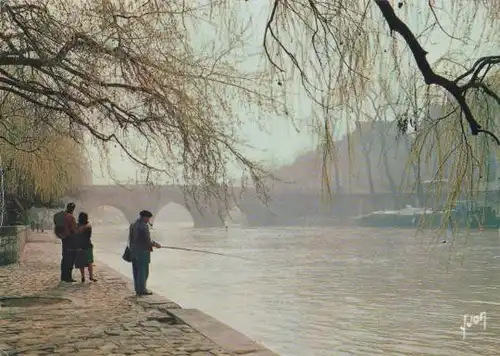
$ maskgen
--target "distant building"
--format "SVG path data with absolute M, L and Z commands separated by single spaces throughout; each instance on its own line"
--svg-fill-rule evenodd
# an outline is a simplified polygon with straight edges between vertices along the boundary
M 336 163 L 329 159 L 328 164 L 329 169 L 328 174 L 330 187 L 333 192 L 339 190 L 344 193 L 369 193 L 372 185 L 374 192 L 391 192 L 390 180 L 397 188 L 401 187 L 408 157 L 408 150 L 398 133 L 395 122 L 378 121 L 374 122 L 359 121 L 355 130 L 347 134 L 340 140 L 335 142 Z M 323 157 L 319 150 L 309 152 L 298 157 L 294 163 L 283 167 L 275 172 L 278 177 L 287 180 L 292 180 L 302 187 L 317 190 L 321 189 Z
M 440 162 L 436 154 L 437 139 L 440 138 L 440 127 L 435 125 L 435 120 L 442 117 L 445 113 L 443 104 L 433 104 L 429 110 L 429 119 L 420 121 L 421 127 L 417 129 L 419 134 L 428 127 L 436 131 L 426 138 L 422 150 L 415 146 L 415 152 L 411 152 L 416 137 L 414 133 L 403 134 L 399 132 L 395 121 L 358 121 L 355 130 L 347 134 L 340 140 L 335 142 L 336 163 L 329 159 L 328 166 L 328 172 L 330 187 L 333 192 L 339 191 L 345 193 L 360 194 L 366 194 L 372 191 L 376 193 L 387 193 L 396 191 L 416 192 L 417 180 L 423 181 L 435 179 L 447 179 L 451 168 L 450 163 Z M 318 149 L 299 156 L 293 164 L 282 167 L 275 172 L 277 177 L 290 181 L 294 181 L 299 186 L 317 190 L 321 189 L 323 157 Z M 500 177 L 499 166 L 496 161 L 496 156 L 493 151 L 489 161 L 490 173 L 487 180 L 495 185 Z M 436 177 L 438 170 L 440 174 Z

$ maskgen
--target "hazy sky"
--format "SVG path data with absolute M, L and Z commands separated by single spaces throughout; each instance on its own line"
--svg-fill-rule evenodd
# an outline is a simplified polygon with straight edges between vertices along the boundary
M 308 129 L 304 129 L 299 133 L 286 120 L 275 118 L 268 121 L 266 125 L 266 132 L 261 131 L 257 125 L 249 121 L 242 128 L 242 132 L 256 149 L 247 152 L 252 158 L 272 162 L 275 166 L 291 163 L 297 155 L 314 147 L 316 143 L 314 137 L 308 133 Z M 245 3 L 240 12 L 243 17 L 250 16 L 256 21 L 251 25 L 253 34 L 250 52 L 255 48 L 262 48 L 262 40 L 270 2 L 266 0 L 254 0 Z M 429 60 L 434 60 L 449 51 L 449 40 L 437 26 L 431 33 L 432 41 L 427 42 L 424 47 L 429 53 Z M 137 170 L 135 166 L 127 160 L 121 158 L 119 153 L 116 149 L 112 154 L 112 167 L 116 177 L 123 181 L 135 179 Z M 296 112 L 296 123 L 299 127 L 304 128 L 308 117 L 312 116 L 313 108 L 310 101 L 303 95 L 294 99 L 294 108 Z M 408 17 L 409 26 L 416 32 L 420 32 L 429 23 L 428 19 L 418 18 L 423 13 L 416 11 L 409 11 L 415 15 Z M 101 171 L 98 159 L 93 159 L 93 178 L 94 184 L 112 184 L 109 176 Z M 453 32 L 452 26 L 453 22 L 443 20 L 442 24 L 449 32 Z M 403 47 L 403 40 L 398 35 L 397 40 L 399 46 Z M 250 58 L 248 66 L 256 66 L 255 61 Z M 428 1 L 422 1 L 426 7 Z M 455 46 L 456 50 L 465 50 Z

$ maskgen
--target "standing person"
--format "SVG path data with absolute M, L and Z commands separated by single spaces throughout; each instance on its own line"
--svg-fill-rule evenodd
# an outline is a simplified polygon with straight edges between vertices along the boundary
M 90 222 L 86 226 L 77 227 L 76 219 L 73 214 L 75 209 L 75 203 L 67 203 L 66 210 L 55 214 L 54 217 L 54 223 L 55 227 L 54 231 L 57 237 L 61 239 L 62 243 L 61 275 L 61 281 L 68 282 L 77 282 L 72 277 L 72 272 L 75 261 L 76 253 L 73 239 L 74 233 L 81 232 L 91 227 Z
M 94 260 L 93 253 L 93 245 L 91 241 L 92 232 L 92 228 L 90 227 L 81 232 L 75 234 L 76 241 L 74 246 L 78 248 L 77 249 L 75 261 L 75 267 L 79 269 L 81 274 L 81 282 L 84 283 L 85 281 L 85 268 L 87 268 L 89 273 L 89 279 L 93 282 L 97 282 L 97 278 L 94 278 L 93 264 Z M 89 222 L 88 218 L 88 214 L 84 212 L 80 212 L 78 219 L 78 227 L 86 226 Z
M 134 284 L 134 288 L 137 296 L 150 295 L 153 293 L 146 289 L 146 285 L 149 274 L 150 255 L 154 248 L 161 248 L 160 244 L 150 239 L 149 222 L 153 214 L 145 209 L 139 213 L 139 217 L 134 223 L 130 225 L 129 232 L 129 245 L 131 253 Z

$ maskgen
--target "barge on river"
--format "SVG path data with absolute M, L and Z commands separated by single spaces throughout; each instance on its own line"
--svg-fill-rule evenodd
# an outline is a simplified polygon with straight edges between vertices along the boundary
M 487 206 L 478 207 L 475 202 L 459 201 L 451 211 L 445 209 L 435 210 L 428 208 L 417 208 L 409 206 L 403 209 L 397 210 L 390 210 L 376 211 L 369 214 L 359 216 L 353 219 L 355 224 L 360 226 L 379 227 L 412 228 L 420 227 L 425 228 L 438 228 L 442 226 L 450 226 L 464 228 L 499 228 L 500 224 L 500 218 L 492 208 Z

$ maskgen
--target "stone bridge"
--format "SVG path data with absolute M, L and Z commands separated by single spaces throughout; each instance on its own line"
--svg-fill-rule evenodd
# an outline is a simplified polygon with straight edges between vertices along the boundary
M 147 209 L 156 214 L 165 206 L 170 203 L 176 203 L 186 208 L 191 215 L 195 227 L 222 227 L 230 209 L 237 206 L 245 216 L 248 224 L 254 226 L 290 224 L 300 219 L 305 215 L 318 214 L 325 210 L 321 207 L 321 198 L 318 193 L 304 192 L 299 191 L 295 188 L 275 189 L 270 201 L 267 206 L 263 203 L 254 189 L 248 188 L 243 191 L 237 188 L 232 190 L 229 196 L 230 204 L 224 204 L 214 199 L 210 202 L 204 201 L 196 203 L 186 195 L 180 186 L 118 185 L 96 185 L 83 187 L 67 196 L 77 204 L 77 211 L 86 211 L 90 214 L 101 206 L 110 206 L 120 210 L 131 223 L 136 219 L 140 210 Z M 330 215 L 331 211 L 325 214 Z
M 127 219 L 131 222 L 135 220 L 141 210 L 149 210 L 155 214 L 160 211 L 163 207 L 170 203 L 176 203 L 186 208 L 191 215 L 195 227 L 208 227 L 223 226 L 225 218 L 227 217 L 228 211 L 236 204 L 223 204 L 215 200 L 211 201 L 202 201 L 196 202 L 188 197 L 180 186 L 121 185 L 95 185 L 83 187 L 67 196 L 77 204 L 77 211 L 86 211 L 90 213 L 100 206 L 111 206 L 121 211 Z
M 156 214 L 166 205 L 170 203 L 175 203 L 185 207 L 190 212 L 195 227 L 222 227 L 230 209 L 236 205 L 246 217 L 248 225 L 255 226 L 289 225 L 330 224 L 335 220 L 341 223 L 348 217 L 370 212 L 379 209 L 390 209 L 403 207 L 407 204 L 415 205 L 415 197 L 410 194 L 400 194 L 396 195 L 384 193 L 371 196 L 364 194 L 334 196 L 331 202 L 327 203 L 319 191 L 303 190 L 293 186 L 273 189 L 267 206 L 262 203 L 254 190 L 249 188 L 242 193 L 239 189 L 233 190 L 230 206 L 214 201 L 196 203 L 185 195 L 183 189 L 179 186 L 166 186 L 130 185 L 123 186 L 109 185 L 97 185 L 84 187 L 67 196 L 77 204 L 77 211 L 86 211 L 90 213 L 100 206 L 111 206 L 121 211 L 129 221 L 135 220 L 140 210 L 147 209 Z

